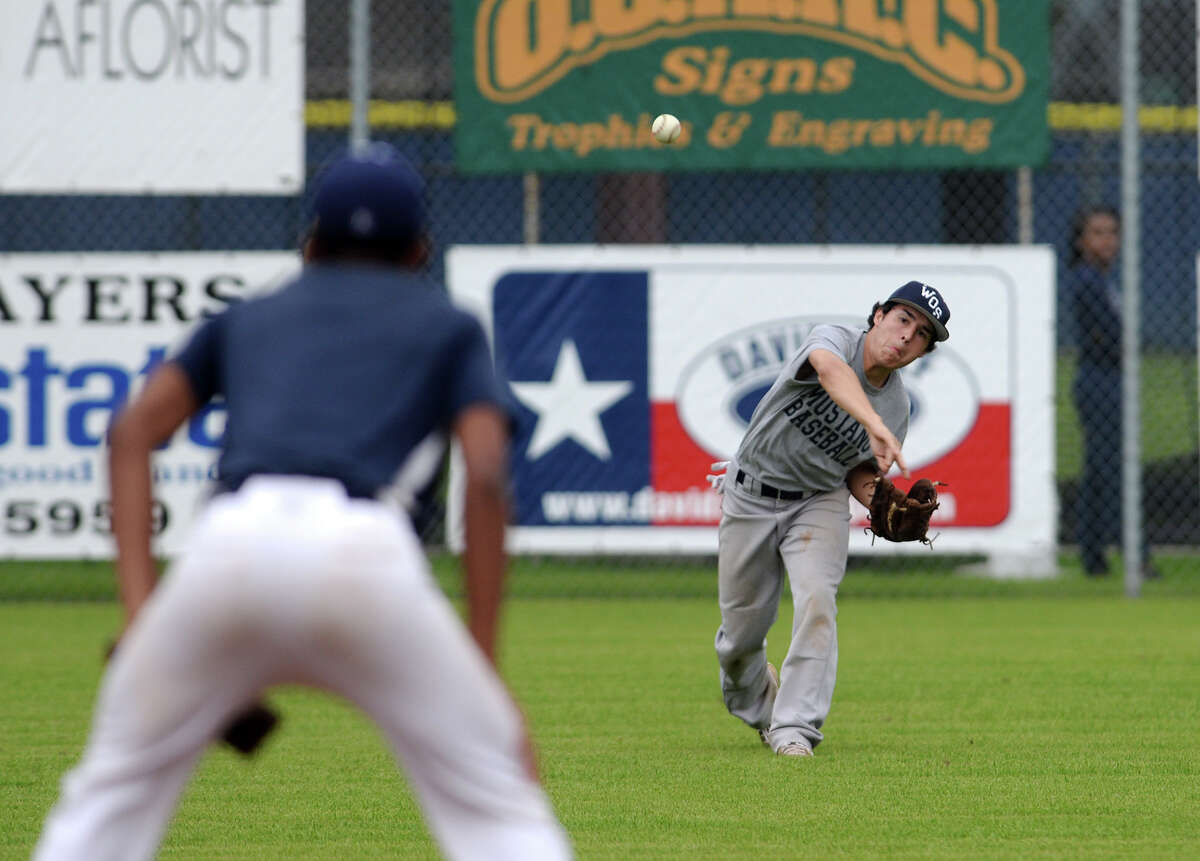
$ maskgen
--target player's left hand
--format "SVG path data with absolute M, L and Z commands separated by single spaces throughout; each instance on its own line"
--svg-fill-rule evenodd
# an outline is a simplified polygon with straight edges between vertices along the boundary
M 249 756 L 256 752 L 268 735 L 274 730 L 279 720 L 278 714 L 270 707 L 260 702 L 256 702 L 235 716 L 222 732 L 220 739 L 242 755 Z
M 946 484 L 925 479 L 918 480 L 906 494 L 900 490 L 885 476 L 879 474 L 875 479 L 875 486 L 869 509 L 870 529 L 873 534 L 893 542 L 919 541 L 926 544 L 932 543 L 927 534 L 930 521 L 934 511 L 939 507 L 937 487 Z
M 724 490 L 724 484 L 726 477 L 726 471 L 729 465 L 729 461 L 719 461 L 711 464 L 710 469 L 713 472 L 707 476 L 706 479 L 716 493 L 723 494 Z

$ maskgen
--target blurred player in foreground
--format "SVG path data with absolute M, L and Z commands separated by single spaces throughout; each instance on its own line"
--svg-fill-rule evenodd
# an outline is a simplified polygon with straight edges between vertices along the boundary
M 572 851 L 536 778 L 523 720 L 494 668 L 507 496 L 507 416 L 483 331 L 473 317 L 453 308 L 441 290 L 416 275 L 425 258 L 421 179 L 392 148 L 376 144 L 326 169 L 314 200 L 316 219 L 301 274 L 277 292 L 232 307 L 199 327 L 178 354 L 159 368 L 110 429 L 110 466 L 117 570 L 128 622 L 100 690 L 92 732 L 81 762 L 64 780 L 34 858 L 129 861 L 153 856 L 198 757 L 232 720 L 273 684 L 302 683 L 340 695 L 364 710 L 384 730 L 407 773 L 434 837 L 450 859 L 568 859 Z M 218 473 L 222 490 L 199 517 L 187 548 L 158 587 L 149 534 L 151 452 L 218 394 L 226 399 L 228 418 Z M 437 587 L 409 519 L 387 500 L 412 504 L 437 475 L 451 433 L 460 442 L 466 473 L 466 575 L 469 633 Z
M 882 477 L 894 464 L 909 475 L 900 450 L 908 428 L 909 400 L 898 371 L 948 338 L 949 309 L 937 289 L 913 280 L 873 307 L 866 330 L 840 325 L 816 326 L 758 404 L 732 463 L 715 465 L 710 481 L 723 495 L 718 557 L 721 624 L 715 639 L 724 702 L 731 713 L 759 731 L 761 741 L 782 756 L 812 756 L 832 701 L 837 664 L 836 592 L 845 573 L 848 551 L 851 494 L 870 510 L 873 498 L 891 485 Z M 785 573 L 790 579 L 794 608 L 791 642 L 779 676 L 766 659 L 766 634 L 777 618 Z M 929 510 L 919 531 L 905 538 L 886 535 L 872 517 L 874 532 L 895 541 L 923 539 Z

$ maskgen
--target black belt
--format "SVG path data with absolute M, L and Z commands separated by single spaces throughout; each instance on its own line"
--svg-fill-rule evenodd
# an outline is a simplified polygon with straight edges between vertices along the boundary
M 776 488 L 764 482 L 757 481 L 761 496 L 782 501 L 800 501 L 814 494 L 810 491 L 791 491 Z M 750 477 L 743 470 L 739 469 L 736 474 L 736 483 L 750 491 L 755 492 L 746 482 Z

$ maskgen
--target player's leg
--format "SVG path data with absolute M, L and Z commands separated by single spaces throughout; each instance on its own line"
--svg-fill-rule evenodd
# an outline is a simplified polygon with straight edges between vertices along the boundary
M 798 504 L 798 509 L 781 542 L 781 549 L 791 585 L 794 607 L 791 642 L 781 670 L 781 684 L 777 695 L 769 741 L 775 750 L 795 741 L 806 741 L 813 747 L 823 739 L 820 729 L 830 711 L 837 670 L 836 592 L 845 572 L 848 551 L 849 523 L 847 491 L 837 490 Z
M 729 712 L 754 728 L 765 729 L 769 726 L 774 702 L 773 689 L 767 674 L 766 635 L 777 617 L 783 582 L 783 571 L 776 537 L 778 522 L 775 502 L 748 494 L 735 484 L 727 481 L 723 495 L 718 556 L 718 593 L 721 623 L 715 638 L 723 699 Z
M 36 861 L 136 861 L 153 857 L 185 783 L 202 748 L 201 735 L 182 724 L 174 732 L 152 731 L 135 717 L 137 683 L 129 666 L 138 647 L 131 642 L 117 655 L 103 681 L 95 713 L 92 732 L 80 763 L 63 778 L 60 797 L 48 816 L 33 856 Z
M 430 829 L 446 856 L 454 861 L 493 859 L 517 861 L 558 861 L 572 857 L 569 843 L 540 784 L 526 768 L 527 741 L 523 720 L 501 682 L 430 575 L 417 539 L 389 513 L 360 515 L 345 531 L 342 570 L 331 572 L 329 583 L 342 595 L 312 627 L 313 634 L 303 652 L 310 682 L 341 694 L 364 709 L 384 730 L 410 779 Z
M 129 861 L 153 857 L 181 792 L 201 752 L 234 712 L 254 695 L 256 666 L 252 655 L 233 653 L 246 644 L 224 623 L 238 616 L 228 594 L 237 578 L 197 557 L 185 559 L 173 567 L 122 640 L 102 682 L 90 738 L 80 763 L 63 779 L 62 794 L 48 818 L 33 858 L 43 861 L 70 859 Z

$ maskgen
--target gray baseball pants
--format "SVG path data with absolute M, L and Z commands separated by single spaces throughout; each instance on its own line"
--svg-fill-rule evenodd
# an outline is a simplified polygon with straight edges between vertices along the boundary
M 781 501 L 756 495 L 729 480 L 725 482 L 719 535 L 719 604 L 722 621 L 715 638 L 723 697 L 729 712 L 754 728 L 769 729 L 768 740 L 774 750 L 802 738 L 814 746 L 824 739 L 820 729 L 830 710 L 837 668 L 836 593 L 846 569 L 850 518 L 847 489 L 841 488 L 796 501 Z M 766 634 L 777 618 L 785 572 L 790 579 L 794 608 L 791 641 L 781 669 L 780 689 L 772 702 L 766 668 Z

